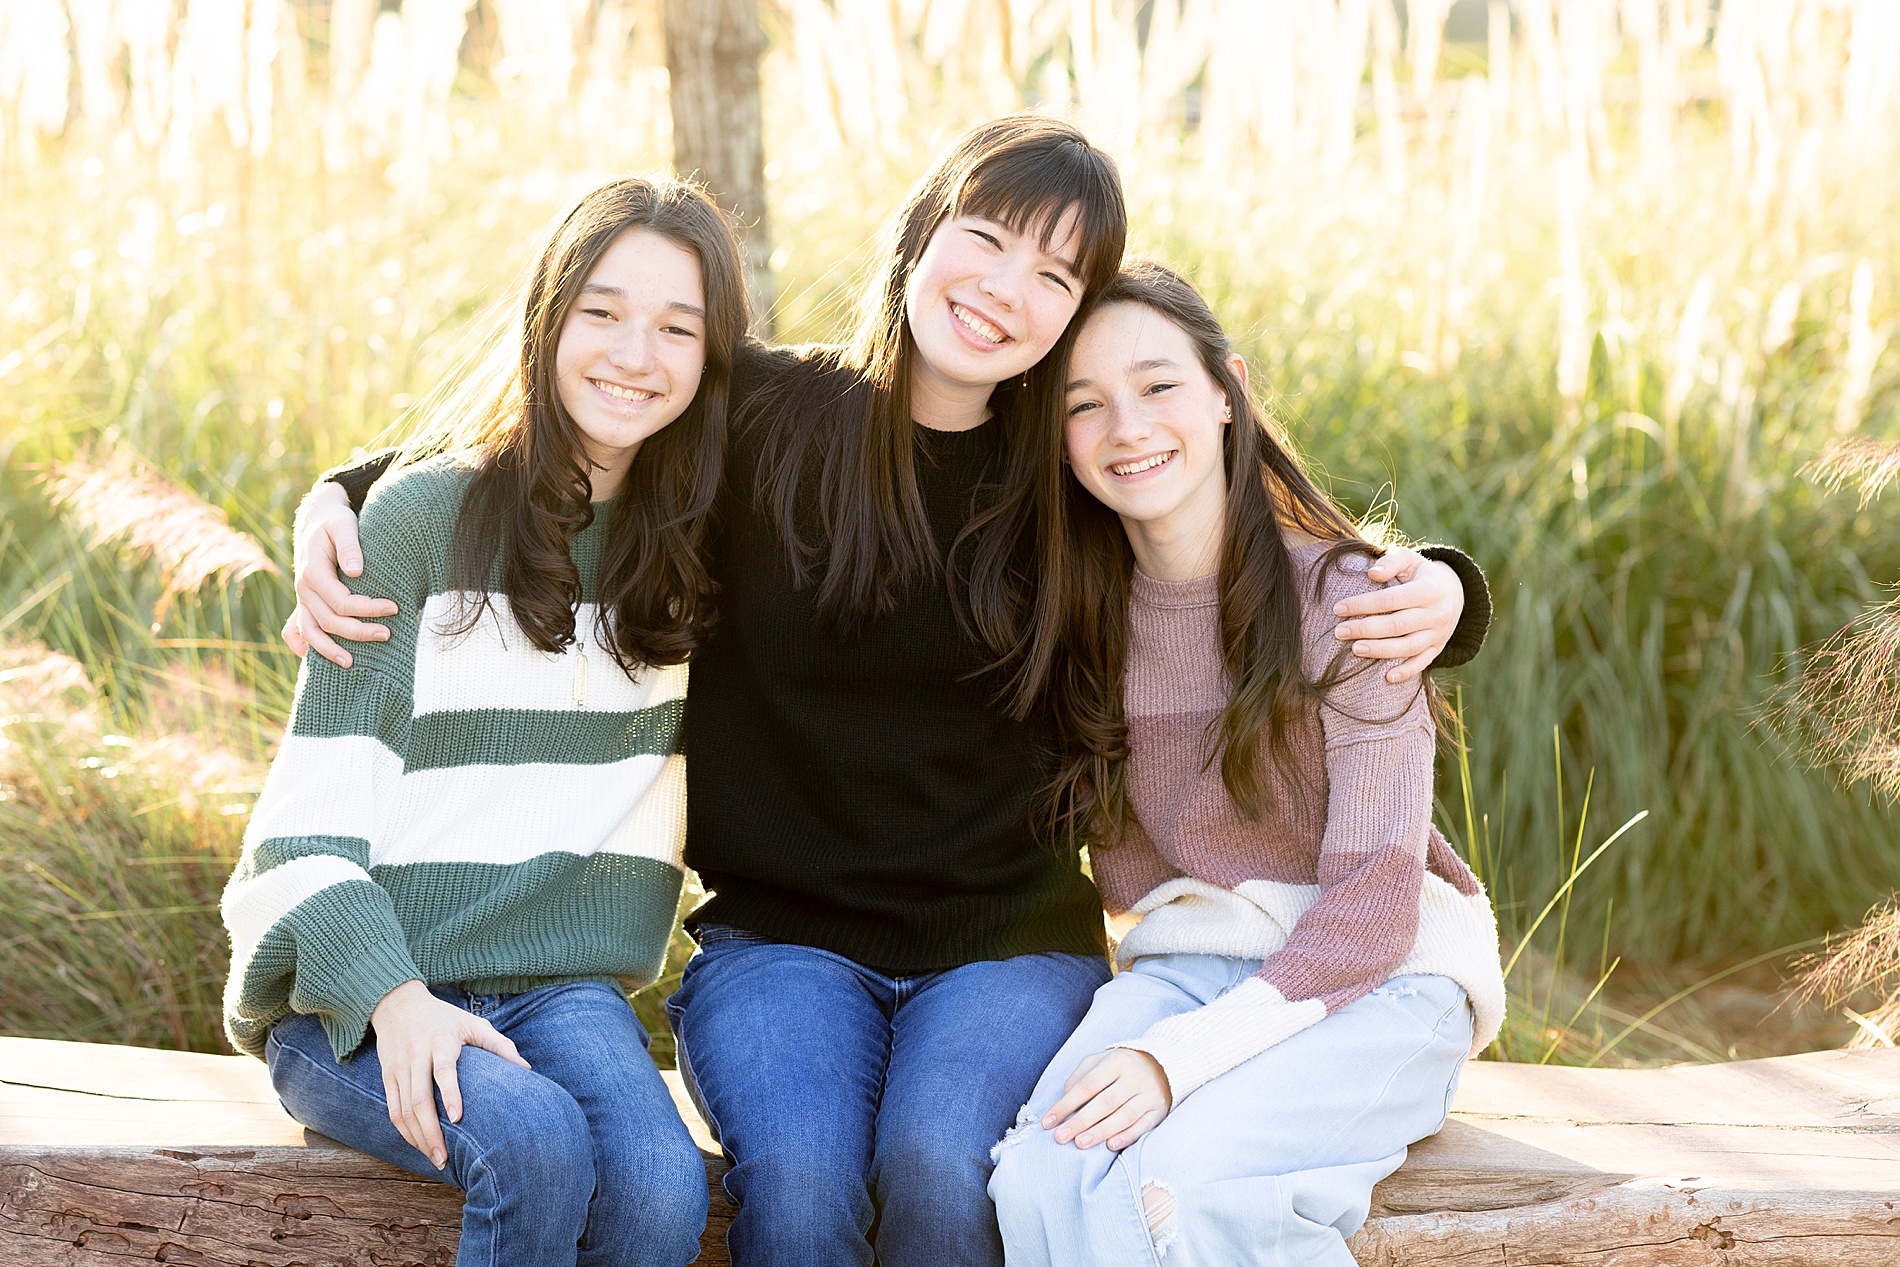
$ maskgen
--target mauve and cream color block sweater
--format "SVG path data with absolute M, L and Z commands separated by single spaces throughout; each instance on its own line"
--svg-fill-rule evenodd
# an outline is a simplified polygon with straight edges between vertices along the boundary
M 1418 973 L 1448 976 L 1466 990 L 1475 1015 L 1473 1054 L 1493 1040 L 1502 1022 L 1505 998 L 1494 915 L 1478 880 L 1431 823 L 1434 727 L 1419 683 L 1388 684 L 1381 663 L 1366 664 L 1307 707 L 1290 737 L 1293 769 L 1280 768 L 1263 742 L 1260 761 L 1267 806 L 1256 821 L 1244 819 L 1226 794 L 1209 729 L 1227 699 L 1215 575 L 1172 584 L 1136 572 L 1132 589 L 1124 700 L 1131 747 L 1126 772 L 1132 819 L 1122 838 L 1093 852 L 1092 869 L 1110 913 L 1142 916 L 1117 950 L 1121 964 L 1152 953 L 1202 953 L 1265 961 L 1258 973 L 1204 1008 L 1168 1019 L 1124 1046 L 1151 1053 L 1164 1068 L 1176 1102 L 1209 1080 L 1351 1003 L 1395 976 Z M 1309 680 L 1320 680 L 1340 645 L 1332 635 L 1334 602 L 1372 588 L 1365 556 L 1349 555 L 1330 565 L 1318 598 L 1305 606 L 1303 668 Z M 1306 600 L 1327 546 L 1309 541 L 1292 547 Z

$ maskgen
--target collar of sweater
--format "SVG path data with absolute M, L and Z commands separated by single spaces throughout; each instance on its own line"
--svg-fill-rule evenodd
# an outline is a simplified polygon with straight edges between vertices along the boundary
M 1183 581 L 1162 581 L 1149 576 L 1138 567 L 1133 570 L 1131 596 L 1136 603 L 1155 608 L 1194 608 L 1217 605 L 1219 601 L 1219 573 L 1213 573 Z

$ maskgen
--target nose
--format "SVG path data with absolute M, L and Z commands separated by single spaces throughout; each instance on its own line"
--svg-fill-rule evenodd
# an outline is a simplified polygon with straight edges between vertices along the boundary
M 979 286 L 984 295 L 1000 306 L 1011 309 L 1019 308 L 1032 266 L 1029 261 L 1019 257 L 1019 252 L 1011 251 L 996 259 L 980 281 Z
M 1117 398 L 1107 401 L 1108 425 L 1105 438 L 1112 444 L 1124 447 L 1132 447 L 1140 445 L 1150 437 L 1152 430 L 1144 411 L 1133 402 L 1125 398 Z
M 632 373 L 644 372 L 653 368 L 656 363 L 653 333 L 630 322 L 615 337 L 610 348 L 610 359 L 615 368 Z

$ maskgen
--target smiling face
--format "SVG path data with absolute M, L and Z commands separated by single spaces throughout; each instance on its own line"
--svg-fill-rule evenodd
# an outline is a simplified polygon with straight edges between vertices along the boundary
M 706 356 L 706 300 L 698 255 L 652 229 L 640 227 L 624 231 L 597 261 L 563 322 L 555 358 L 555 374 L 561 403 L 580 433 L 583 447 L 592 464 L 592 498 L 600 501 L 617 493 L 642 442 L 678 417 L 688 407 L 697 391 Z
M 1065 401 L 1065 446 L 1072 473 L 1085 489 L 1121 517 L 1142 569 L 1159 579 L 1183 580 L 1212 571 L 1218 556 L 1226 490 L 1223 433 L 1232 416 L 1231 404 L 1202 363 L 1188 334 L 1159 312 L 1139 303 L 1119 302 L 1096 309 L 1079 333 L 1071 359 Z M 1236 355 L 1227 362 L 1244 390 L 1245 364 Z
M 905 302 L 909 331 L 918 352 L 912 383 L 923 391 L 949 395 L 981 393 L 1033 366 L 1047 354 L 1075 314 L 1084 286 L 1077 274 L 1082 239 L 1074 209 L 1064 212 L 1044 241 L 1043 223 L 1029 224 L 1019 231 L 987 218 L 954 215 L 937 226 L 909 274 Z

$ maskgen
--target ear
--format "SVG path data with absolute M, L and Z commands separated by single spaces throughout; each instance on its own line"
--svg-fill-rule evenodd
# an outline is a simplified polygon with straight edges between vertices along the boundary
M 1227 359 L 1227 365 L 1243 392 L 1249 391 L 1249 369 L 1244 359 L 1237 353 L 1230 353 Z

